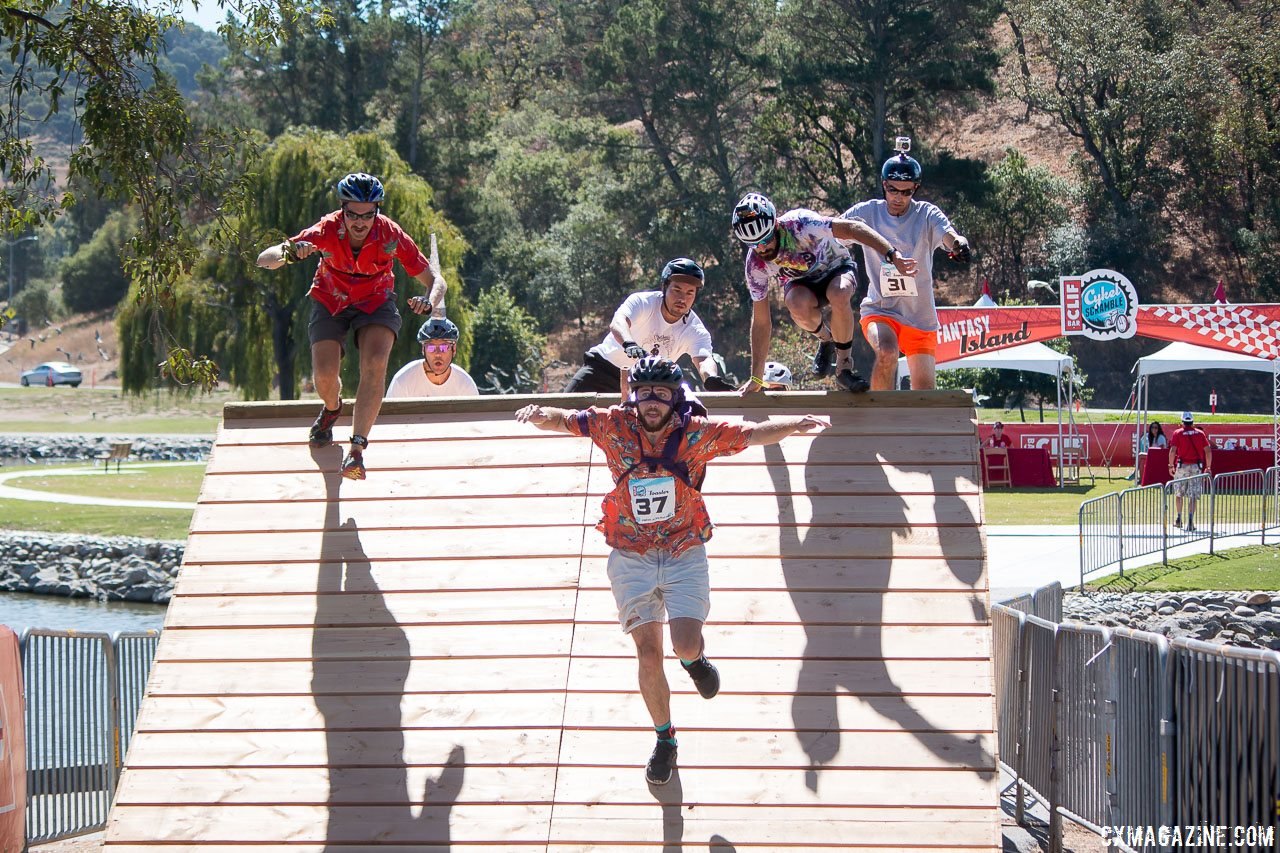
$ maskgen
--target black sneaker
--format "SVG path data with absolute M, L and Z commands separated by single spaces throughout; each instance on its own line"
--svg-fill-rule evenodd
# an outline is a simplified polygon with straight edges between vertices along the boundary
M 309 438 L 309 443 L 312 448 L 320 449 L 329 446 L 333 439 L 333 427 L 341 414 L 341 406 L 335 411 L 331 411 L 322 405 L 322 410 L 310 429 Z
M 812 372 L 816 378 L 825 378 L 831 376 L 835 371 L 835 346 L 833 341 L 820 341 L 812 363 Z
M 703 655 L 688 665 L 684 667 L 696 686 L 700 695 L 705 699 L 710 699 L 718 694 L 720 687 L 720 676 L 717 668 Z
M 1173 526 L 1178 529 L 1181 529 L 1183 525 L 1180 516 L 1179 516 L 1174 519 Z
M 653 785 L 666 785 L 672 777 L 673 770 L 677 763 L 677 745 L 668 741 L 659 739 L 647 763 L 645 771 L 646 780 Z
M 850 369 L 845 369 L 836 374 L 835 382 L 842 388 L 853 393 L 863 393 L 868 391 L 870 387 L 869 383 L 860 376 L 857 372 Z

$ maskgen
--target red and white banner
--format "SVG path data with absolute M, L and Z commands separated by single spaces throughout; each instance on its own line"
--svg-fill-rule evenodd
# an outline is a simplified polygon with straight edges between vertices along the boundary
M 1083 463 L 1101 467 L 1109 456 L 1112 467 L 1125 467 L 1134 465 L 1134 424 L 1107 423 L 1094 425 L 1077 423 L 1078 435 L 1073 439 L 1064 435 L 1064 440 L 1073 441 Z M 1273 426 L 1266 423 L 1213 423 L 1197 425 L 1206 431 L 1216 451 L 1265 451 L 1269 456 L 1274 450 Z M 1003 431 L 1017 448 L 1045 448 L 1056 459 L 1058 452 L 1058 427 L 1056 421 L 1043 423 L 1006 422 Z M 991 424 L 978 424 L 979 440 L 983 442 L 992 435 Z M 1166 438 L 1180 425 L 1175 423 L 1164 423 Z M 1259 463 L 1260 467 L 1269 467 L 1271 462 Z
M 1137 313 L 1137 335 L 1161 340 L 1178 341 L 1265 358 L 1280 358 L 1280 304 L 1169 305 L 1139 306 Z M 937 361 L 942 363 L 973 355 L 1063 336 L 1063 312 L 1060 306 L 1032 306 L 1028 307 L 941 307 L 937 309 L 939 318 Z

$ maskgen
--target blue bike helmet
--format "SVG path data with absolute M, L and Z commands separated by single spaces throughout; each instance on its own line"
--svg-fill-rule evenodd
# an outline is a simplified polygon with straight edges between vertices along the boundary
M 350 173 L 337 183 L 337 193 L 341 202 L 371 203 L 380 204 L 384 198 L 384 187 L 378 178 L 363 172 Z

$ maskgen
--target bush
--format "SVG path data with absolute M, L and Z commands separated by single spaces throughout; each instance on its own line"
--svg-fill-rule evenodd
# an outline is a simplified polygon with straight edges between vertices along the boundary
M 474 341 L 470 371 L 484 390 L 499 393 L 525 393 L 539 390 L 542 376 L 542 354 L 546 339 L 536 331 L 535 320 L 516 303 L 505 285 L 497 285 L 481 294 L 474 316 Z
M 62 264 L 63 301 L 71 311 L 79 313 L 101 310 L 115 306 L 127 293 L 129 283 L 124 270 L 122 254 L 136 227 L 133 217 L 121 210 L 111 213 L 89 242 L 83 245 Z

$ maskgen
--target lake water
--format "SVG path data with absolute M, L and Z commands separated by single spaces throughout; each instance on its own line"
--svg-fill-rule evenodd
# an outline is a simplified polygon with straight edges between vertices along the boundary
M 0 592 L 0 624 L 8 625 L 20 634 L 26 628 L 68 629 L 112 633 L 118 631 L 133 631 L 162 628 L 166 610 L 164 605 L 129 602 L 101 602 L 94 600 L 24 593 Z

